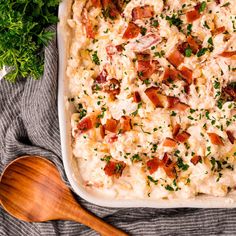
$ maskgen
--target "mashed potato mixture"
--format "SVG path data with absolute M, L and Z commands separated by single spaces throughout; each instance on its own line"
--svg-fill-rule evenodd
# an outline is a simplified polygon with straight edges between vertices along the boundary
M 109 197 L 123 199 L 158 199 L 191 198 L 201 193 L 217 196 L 225 196 L 236 187 L 236 5 L 234 0 L 115 0 L 75 0 L 72 6 L 72 15 L 68 22 L 72 32 L 70 52 L 67 68 L 70 93 L 69 101 L 74 107 L 75 111 L 71 118 L 73 142 L 73 153 L 78 163 L 78 168 L 86 188 L 100 192 Z

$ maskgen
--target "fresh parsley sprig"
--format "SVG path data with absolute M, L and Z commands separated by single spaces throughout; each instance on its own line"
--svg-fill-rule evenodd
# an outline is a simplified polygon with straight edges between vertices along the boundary
M 49 0 L 45 1 L 41 0 L 0 0 L 0 70 L 5 66 L 10 67 L 10 71 L 4 78 L 14 83 L 18 77 L 32 77 L 37 80 L 43 73 L 43 48 L 55 34 L 45 29 L 50 25 L 55 23 L 58 21 L 57 14 L 57 10 L 60 0 Z

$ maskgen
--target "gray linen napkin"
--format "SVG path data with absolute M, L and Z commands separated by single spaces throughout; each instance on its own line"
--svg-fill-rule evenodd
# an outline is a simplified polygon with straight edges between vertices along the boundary
M 31 79 L 25 80 L 23 79 L 14 84 L 9 83 L 3 80 L 0 81 L 0 173 L 9 162 L 19 156 L 26 154 L 35 154 L 44 156 L 53 161 L 57 166 L 64 179 L 67 183 L 62 164 L 61 157 L 58 119 L 57 108 L 57 61 L 58 55 L 55 38 L 45 50 L 45 70 L 43 78 L 37 81 Z M 78 197 L 78 201 L 86 208 L 109 223 L 110 223 L 132 235 L 143 235 L 147 236 L 152 235 L 236 235 L 236 209 L 155 209 L 135 208 L 124 209 L 100 207 L 89 203 Z M 0 207 L 0 235 L 20 236 L 23 235 L 35 236 L 40 235 L 46 236 L 55 235 L 65 235 L 69 236 L 78 235 L 88 236 L 97 235 L 94 231 L 78 223 L 66 221 L 54 221 L 43 223 L 26 223 L 13 218 Z

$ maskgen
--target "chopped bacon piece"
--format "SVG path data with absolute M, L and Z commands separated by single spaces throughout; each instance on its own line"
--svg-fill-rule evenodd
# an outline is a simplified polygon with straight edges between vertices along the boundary
M 230 86 L 230 84 L 228 85 L 224 88 L 224 92 L 228 94 L 233 100 L 236 100 L 236 87 Z
M 213 35 L 217 35 L 221 33 L 225 32 L 226 28 L 225 30 L 225 26 L 223 26 L 218 28 L 217 28 L 213 31 L 212 32 Z
M 141 80 L 146 80 L 144 79 L 149 78 L 152 74 L 153 73 L 152 70 L 151 66 L 150 61 L 139 60 L 138 63 L 138 75 Z
M 109 176 L 113 176 L 117 177 L 117 178 L 121 176 L 123 171 L 126 166 L 126 164 L 122 161 L 109 161 L 104 168 L 104 170 L 105 174 Z
M 167 95 L 168 108 L 175 108 L 176 104 L 178 104 L 180 101 L 178 97 L 168 96 Z
M 190 92 L 190 86 L 191 85 L 188 84 L 184 85 L 184 90 L 186 94 L 189 94 Z
M 176 142 L 177 141 L 183 143 L 187 141 L 191 135 L 188 133 L 184 131 L 180 133 L 175 137 Z
M 168 137 L 164 140 L 163 145 L 165 147 L 176 147 L 177 146 L 177 142 L 173 139 Z
M 186 104 L 181 102 L 179 102 L 175 104 L 172 109 L 180 111 L 184 111 L 189 108 L 189 105 Z
M 201 16 L 201 15 L 198 10 L 194 9 L 195 10 L 192 10 L 186 13 L 187 21 L 189 23 L 194 21 L 200 18 Z
M 91 0 L 93 6 L 97 8 L 101 7 L 101 1 L 99 0 Z
M 187 42 L 192 50 L 192 51 L 195 55 L 200 48 L 200 46 L 195 40 L 192 36 L 188 36 L 187 38 Z
M 192 77 L 193 71 L 188 68 L 184 66 L 180 69 L 180 72 L 182 76 L 186 81 L 189 85 L 190 84 L 192 83 Z
M 116 135 L 109 136 L 108 134 L 107 142 L 109 143 L 113 143 L 117 141 L 118 140 L 118 136 Z
M 106 69 L 103 69 L 101 73 L 99 75 L 95 80 L 98 84 L 101 84 L 106 82 L 107 80 L 108 73 L 107 73 Z
M 154 7 L 152 6 L 147 5 L 143 6 L 140 6 L 133 8 L 132 13 L 132 18 L 134 21 L 138 19 L 149 18 L 153 17 L 154 15 Z
M 168 177 L 173 178 L 177 177 L 176 176 L 175 163 L 169 158 L 167 153 L 165 153 L 163 158 L 162 161 L 162 166 Z
M 137 60 L 140 61 L 150 61 L 150 54 L 146 53 L 137 53 Z
M 178 123 L 174 125 L 173 128 L 172 132 L 174 139 L 176 136 L 179 132 L 181 127 L 180 124 L 178 124 Z
M 113 78 L 109 80 L 109 84 L 105 86 L 104 91 L 114 96 L 119 94 L 120 92 L 120 83 L 117 79 Z
M 133 94 L 133 99 L 135 103 L 137 103 L 141 102 L 141 98 L 139 92 L 135 91 Z
M 105 130 L 107 130 L 113 133 L 116 133 L 118 124 L 118 121 L 114 119 L 107 119 L 105 126 Z
M 221 0 L 215 0 L 215 1 L 218 6 L 221 2 Z
M 228 58 L 233 56 L 236 55 L 236 51 L 226 51 L 222 52 L 220 55 L 219 53 L 220 56 Z
M 137 41 L 129 43 L 127 46 L 129 45 L 130 49 L 137 52 L 142 52 L 148 49 L 152 46 L 157 44 L 161 39 L 160 35 L 152 33 L 150 33 L 142 37 L 140 37 Z
M 129 22 L 128 26 L 126 30 L 123 35 L 123 39 L 131 39 L 135 38 L 139 35 L 140 31 L 140 30 L 139 26 L 132 22 Z
M 92 23 L 91 22 L 89 19 L 86 19 L 85 27 L 86 31 L 87 37 L 93 39 L 95 38 L 95 34 Z
M 118 18 L 117 17 L 119 14 L 119 12 L 114 2 L 112 1 L 114 0 L 101 0 L 103 8 L 104 8 L 104 12 L 106 12 L 106 17 L 108 17 L 112 19 Z
M 83 133 L 93 128 L 93 123 L 90 117 L 86 117 L 81 120 L 80 121 L 77 126 L 77 127 L 81 134 L 82 133 Z
M 235 138 L 232 132 L 228 130 L 229 131 L 226 131 L 228 138 L 232 145 L 233 143 L 234 145 Z
M 158 158 L 154 158 L 148 161 L 147 162 L 146 164 L 150 174 L 152 174 L 157 170 L 160 165 L 160 162 Z
M 184 42 L 180 44 L 177 46 L 177 48 L 181 54 L 182 53 L 184 55 L 185 55 L 185 51 L 189 46 L 187 42 Z
M 162 101 L 161 102 L 157 87 L 151 87 L 147 89 L 146 88 L 145 93 L 150 100 L 155 106 L 155 107 L 159 107 L 163 108 L 164 107 Z
M 116 45 L 116 48 L 118 52 L 122 52 L 124 49 L 124 47 L 121 43 L 120 45 Z
M 167 58 L 167 59 L 170 63 L 176 67 L 178 67 L 182 62 L 183 64 L 184 58 L 184 56 L 180 53 L 178 49 L 174 49 L 173 53 L 172 51 L 171 53 Z
M 132 129 L 131 118 L 128 116 L 122 116 L 121 119 L 120 124 L 121 124 L 120 128 L 122 133 L 126 133 L 124 132 L 129 131 Z
M 220 136 L 215 133 L 207 133 L 209 137 L 212 144 L 217 145 L 223 146 L 224 144 Z
M 103 139 L 105 136 L 105 126 L 104 125 L 100 125 L 100 134 Z
M 168 67 L 165 69 L 165 70 L 163 78 L 163 82 L 165 83 L 169 83 L 175 81 L 179 79 L 179 74 L 177 70 L 176 69 L 172 69 Z
M 197 155 L 195 155 L 191 158 L 190 162 L 191 160 L 191 164 L 192 163 L 195 165 L 197 165 L 200 160 L 201 160 L 201 156 Z

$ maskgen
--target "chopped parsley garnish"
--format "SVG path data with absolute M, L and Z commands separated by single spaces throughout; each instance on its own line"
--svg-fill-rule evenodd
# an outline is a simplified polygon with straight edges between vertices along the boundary
M 203 12 L 205 10 L 206 6 L 206 2 L 204 1 L 203 1 L 200 6 L 199 9 L 199 13 Z
M 173 14 L 171 17 L 167 16 L 166 15 L 166 20 L 169 22 L 170 26 L 175 25 L 180 31 L 181 27 L 181 26 L 183 22 L 176 14 Z
M 153 177 L 149 175 L 147 177 L 149 181 L 155 184 L 156 186 L 158 184 L 158 180 L 153 179 Z
M 79 118 L 81 119 L 87 115 L 87 111 L 84 109 L 82 104 L 80 102 L 77 106 L 77 110 L 79 114 Z
M 212 37 L 210 37 L 207 42 L 211 45 L 213 45 L 213 42 Z
M 145 27 L 141 27 L 140 33 L 144 36 L 146 34 L 147 30 Z
M 154 27 L 158 27 L 159 26 L 159 22 L 157 20 L 153 20 L 152 23 L 153 28 Z
M 97 56 L 97 51 L 95 51 L 92 55 L 92 60 L 96 65 L 100 65 L 100 61 L 98 55 Z
M 136 154 L 132 156 L 131 159 L 132 162 L 137 162 L 142 161 L 142 158 L 137 154 Z
M 192 31 L 192 24 L 188 24 L 187 29 L 187 35 L 190 35 Z
M 180 156 L 177 161 L 177 164 L 178 168 L 183 169 L 181 170 L 186 171 L 189 167 L 189 165 L 188 164 L 184 164 L 183 160 Z
M 208 50 L 207 48 L 201 48 L 197 53 L 197 57 L 200 57 L 204 55 Z
M 168 185 L 166 185 L 165 189 L 169 191 L 174 191 L 174 188 L 172 186 Z
M 110 163 L 111 156 L 104 156 L 104 158 L 101 158 L 101 161 L 104 161 L 108 163 L 109 161 Z
M 192 50 L 189 46 L 186 50 L 185 48 L 185 56 L 187 57 L 191 57 L 192 51 Z

